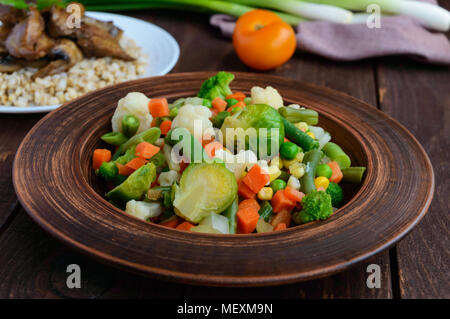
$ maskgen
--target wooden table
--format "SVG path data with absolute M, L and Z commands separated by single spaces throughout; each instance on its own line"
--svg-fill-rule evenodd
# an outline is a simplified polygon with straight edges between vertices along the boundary
M 43 115 L 0 115 L 0 298 L 151 298 L 155 297 L 214 298 L 386 298 L 450 298 L 449 273 L 450 258 L 448 242 L 449 219 L 450 141 L 450 69 L 442 67 L 422 65 L 406 58 L 392 58 L 374 59 L 350 63 L 337 63 L 306 54 L 297 53 L 288 63 L 271 73 L 336 89 L 363 100 L 396 118 L 414 134 L 426 149 L 432 161 L 436 177 L 436 191 L 429 213 L 411 233 L 395 246 L 360 264 L 351 269 L 330 277 L 307 282 L 275 287 L 251 288 L 220 288 L 191 286 L 144 278 L 103 265 L 69 249 L 46 233 L 30 219 L 18 202 L 12 185 L 11 172 L 13 159 L 17 148 L 28 131 Z M 208 26 L 208 17 L 168 11 L 143 11 L 130 14 L 158 25 L 164 28 L 176 38 L 181 48 L 180 59 L 172 72 L 218 70 L 249 71 L 238 59 L 229 40 L 223 38 L 218 30 Z M 73 263 L 80 264 L 82 271 L 82 289 L 66 289 L 66 266 Z M 369 289 L 365 283 L 368 275 L 366 271 L 368 264 L 379 264 L 382 272 L 381 288 Z M 440 2 L 450 10 L 450 0 Z

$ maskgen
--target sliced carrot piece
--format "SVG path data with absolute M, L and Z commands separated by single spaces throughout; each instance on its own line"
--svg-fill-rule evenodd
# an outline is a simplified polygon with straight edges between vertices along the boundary
M 271 225 L 275 228 L 277 228 L 279 224 L 281 224 L 290 225 L 291 221 L 291 214 L 289 210 L 285 209 L 284 209 L 275 215 L 271 222 Z
M 275 227 L 274 227 L 273 231 L 277 231 L 286 229 L 287 227 L 285 223 L 280 223 Z
M 128 162 L 125 166 L 130 168 L 134 170 L 136 170 L 143 166 L 144 165 L 148 162 L 146 159 L 139 157 L 137 157 Z
M 215 110 L 219 112 L 221 112 L 225 110 L 227 105 L 227 102 L 221 98 L 220 97 L 216 97 L 212 102 L 212 105 Z
M 329 180 L 331 182 L 338 183 L 342 180 L 343 176 L 343 174 L 337 162 L 333 161 L 334 162 L 329 162 L 328 165 L 332 170 L 332 175 Z
M 159 147 L 147 142 L 141 142 L 136 146 L 135 153 L 136 156 L 146 159 L 150 159 L 152 157 L 160 151 L 160 147 Z
M 252 167 L 248 172 L 246 176 L 243 178 L 243 182 L 255 193 L 257 193 L 269 182 L 270 178 L 270 176 L 257 164 L 256 164 L 252 166 Z
M 149 101 L 148 105 L 149 111 L 153 117 L 162 117 L 167 116 L 169 115 L 169 111 L 168 102 L 166 98 L 154 98 Z
M 158 118 L 157 120 L 157 118 L 153 118 L 153 119 L 151 123 L 151 127 L 156 127 L 157 125 Z
M 189 231 L 194 225 L 193 224 L 186 221 L 182 223 L 177 226 L 176 225 L 176 229 Z
M 119 164 L 121 163 L 116 163 L 116 165 L 118 169 L 118 173 L 119 175 L 128 176 L 135 171 L 132 168 L 128 167 L 125 165 Z
M 204 146 L 205 151 L 210 158 L 212 158 L 215 156 L 215 152 L 218 150 L 223 149 L 223 145 L 219 142 L 217 141 L 213 141 Z
M 238 192 L 239 196 L 240 196 L 247 199 L 254 198 L 256 197 L 256 193 L 251 190 L 243 181 L 241 178 L 238 182 Z
M 226 96 L 226 99 L 234 99 L 239 101 L 243 101 L 246 97 L 246 95 L 242 92 L 237 92 L 230 94 Z
M 278 190 L 273 197 L 271 201 L 273 210 L 276 214 L 284 210 L 288 210 L 288 211 L 292 210 L 295 206 L 295 201 L 293 201 L 287 197 L 284 191 L 285 190 Z
M 180 220 L 177 216 L 173 216 L 166 220 L 165 220 L 158 225 L 160 225 L 165 226 L 171 228 L 175 228 L 179 225 L 180 221 Z
M 244 209 L 250 207 L 251 207 L 259 211 L 260 207 L 260 206 L 256 199 L 252 198 L 248 199 L 246 199 L 240 202 L 238 206 L 238 209 Z
M 250 233 L 254 231 L 255 229 L 260 216 L 259 215 L 257 210 L 253 207 L 246 207 L 246 208 L 238 210 L 237 215 L 238 223 L 238 227 L 241 233 Z
M 111 151 L 107 149 L 95 149 L 93 155 L 93 167 L 95 170 L 100 168 L 101 165 L 105 162 L 109 162 L 111 159 Z
M 291 187 L 287 186 L 284 190 L 285 194 L 286 197 L 291 200 L 295 202 L 300 202 L 305 195 L 305 194 Z
M 169 131 L 171 129 L 172 121 L 168 120 L 164 120 L 161 124 L 160 126 L 161 134 L 166 135 Z

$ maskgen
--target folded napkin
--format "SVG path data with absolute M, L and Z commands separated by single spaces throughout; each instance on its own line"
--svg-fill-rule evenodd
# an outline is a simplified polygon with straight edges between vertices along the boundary
M 445 34 L 430 31 L 422 26 L 415 19 L 408 16 L 382 16 L 381 21 L 381 28 L 368 28 L 366 24 L 342 24 L 320 21 L 301 22 L 297 28 L 297 49 L 338 61 L 350 61 L 374 57 L 398 55 L 407 55 L 426 63 L 450 65 L 450 44 Z M 221 14 L 211 16 L 210 22 L 212 25 L 220 28 L 224 36 L 231 37 L 235 24 L 235 18 Z

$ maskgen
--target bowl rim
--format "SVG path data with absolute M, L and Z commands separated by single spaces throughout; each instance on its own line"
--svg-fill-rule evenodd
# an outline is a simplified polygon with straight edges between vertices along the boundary
M 137 271 L 143 274 L 157 276 L 170 280 L 181 280 L 187 283 L 193 283 L 206 285 L 247 286 L 274 285 L 322 277 L 337 272 L 373 255 L 392 245 L 405 236 L 425 215 L 431 202 L 434 191 L 434 176 L 432 166 L 427 154 L 415 137 L 401 124 L 387 114 L 366 103 L 344 93 L 314 84 L 293 80 L 271 75 L 263 75 L 267 81 L 277 82 L 292 81 L 308 87 L 323 91 L 325 94 L 338 95 L 357 104 L 370 108 L 371 112 L 375 112 L 391 125 L 395 126 L 420 149 L 420 155 L 426 164 L 425 169 L 430 175 L 427 199 L 419 209 L 419 213 L 390 238 L 380 243 L 373 248 L 339 262 L 317 269 L 307 271 L 273 275 L 249 276 L 242 277 L 234 276 L 196 274 L 163 269 L 122 259 L 88 246 L 71 238 L 53 226 L 42 216 L 35 213 L 35 209 L 24 199 L 22 191 L 18 188 L 19 170 L 19 159 L 26 144 L 37 130 L 44 123 L 56 113 L 64 110 L 74 103 L 82 99 L 96 95 L 100 91 L 109 90 L 111 87 L 89 93 L 70 102 L 66 103 L 61 107 L 42 118 L 30 131 L 23 140 L 17 151 L 13 165 L 13 177 L 14 187 L 20 203 L 31 217 L 42 227 L 56 238 L 84 253 L 88 253 L 96 258 L 119 266 L 128 270 Z M 274 237 L 274 234 L 237 234 L 233 236 L 222 234 L 206 234 L 198 233 L 194 234 L 174 229 L 174 234 L 182 233 L 201 238 L 207 237 L 221 239 L 233 237 L 237 237 L 242 239 Z M 161 78 L 173 78 L 195 76 L 201 76 L 205 78 L 216 72 L 187 72 L 130 81 L 136 83 L 144 81 L 157 81 Z M 364 189 L 368 187 L 368 180 L 366 176 L 363 184 L 351 199 L 333 215 L 337 215 L 358 198 Z M 312 228 L 324 222 L 316 222 L 297 227 L 293 227 L 277 233 L 276 236 L 300 231 L 306 228 Z M 83 183 L 88 185 L 97 196 L 110 205 L 119 213 L 135 220 L 142 221 L 125 213 L 111 205 L 96 192 L 92 188 L 86 180 L 83 173 Z M 364 143 L 360 143 L 367 159 L 371 155 Z M 253 74 L 244 72 L 233 72 L 236 77 Z M 156 224 L 157 229 L 168 229 Z M 367 175 L 371 171 L 372 167 L 367 167 Z M 121 87 L 128 82 L 114 86 Z M 156 225 L 145 222 L 153 227 Z

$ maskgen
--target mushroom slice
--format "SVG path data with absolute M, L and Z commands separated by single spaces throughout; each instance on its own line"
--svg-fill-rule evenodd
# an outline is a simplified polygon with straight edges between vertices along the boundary
M 70 40 L 66 39 L 60 39 L 50 52 L 50 56 L 57 59 L 52 61 L 44 67 L 39 70 L 33 74 L 32 79 L 44 77 L 67 71 L 78 62 L 82 60 L 83 55 L 74 42 Z

